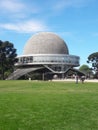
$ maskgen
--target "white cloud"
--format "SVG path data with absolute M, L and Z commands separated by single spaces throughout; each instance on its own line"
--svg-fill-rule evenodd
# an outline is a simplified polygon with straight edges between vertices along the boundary
M 25 1 L 24 2 L 21 0 L 0 0 L 0 16 L 2 16 L 2 21 L 4 17 L 4 19 L 9 19 L 11 22 L 11 20 L 14 21 L 18 21 L 16 20 L 27 18 L 34 14 L 38 14 L 40 12 L 41 8 L 39 8 L 39 6 L 35 3 L 32 1 L 31 2 Z
M 15 24 L 11 23 L 7 23 L 3 24 L 1 22 L 0 27 L 1 28 L 5 30 L 16 31 L 16 32 L 25 33 L 30 33 L 42 31 L 46 31 L 47 30 L 47 26 L 45 26 L 42 22 L 30 20 L 28 21 L 27 21 L 20 23 L 13 23 Z
M 25 1 L 23 2 L 20 0 L 0 0 L 0 10 L 5 12 L 9 11 L 7 12 L 16 13 L 14 12 L 18 13 L 16 12 L 26 13 L 24 12 L 35 13 L 40 12 L 41 7 L 40 9 L 39 4 L 36 3 L 36 5 L 33 1 L 29 2 Z
M 12 0 L 0 0 L 0 8 L 4 10 L 3 11 L 17 12 L 18 12 L 25 8 L 25 5 L 24 4 L 19 2 L 20 1 Z
M 59 0 L 61 1 L 57 1 L 54 7 L 55 10 L 61 10 L 65 8 L 72 7 L 78 7 L 76 8 L 80 7 L 88 5 L 86 4 L 88 3 L 92 1 L 93 0 Z

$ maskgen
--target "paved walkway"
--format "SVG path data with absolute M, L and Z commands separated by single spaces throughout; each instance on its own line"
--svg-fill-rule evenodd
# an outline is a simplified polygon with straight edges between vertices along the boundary
M 75 82 L 75 79 L 56 79 L 51 81 L 66 81 L 71 82 Z M 98 82 L 98 79 L 92 79 L 94 80 L 90 79 L 87 79 L 83 82 Z M 79 81 L 80 83 L 80 80 Z

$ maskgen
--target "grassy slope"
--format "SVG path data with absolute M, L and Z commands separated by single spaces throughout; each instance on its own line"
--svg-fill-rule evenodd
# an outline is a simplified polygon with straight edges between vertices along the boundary
M 98 130 L 98 83 L 83 83 L 85 84 L 78 83 L 80 84 L 61 82 L 45 82 L 13 81 L 0 81 L 0 130 Z

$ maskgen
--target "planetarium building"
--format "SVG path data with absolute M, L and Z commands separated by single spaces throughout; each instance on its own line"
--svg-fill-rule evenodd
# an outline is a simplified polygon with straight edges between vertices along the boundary
M 79 57 L 74 55 L 70 55 L 69 52 L 68 47 L 65 41 L 57 35 L 53 33 L 49 32 L 41 32 L 34 35 L 29 39 L 24 47 L 23 54 L 23 55 L 18 56 L 18 62 L 14 65 L 16 66 L 16 70 L 14 71 L 13 75 L 8 78 L 11 79 L 19 79 L 27 77 L 31 77 L 32 78 L 37 77 L 34 79 L 51 79 L 55 77 L 55 76 L 59 78 L 65 78 L 66 74 L 67 71 L 71 68 L 79 66 Z

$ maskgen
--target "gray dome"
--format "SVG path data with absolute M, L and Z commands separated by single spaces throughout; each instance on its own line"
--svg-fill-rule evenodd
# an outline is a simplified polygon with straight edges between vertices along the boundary
M 23 54 L 25 55 L 34 54 L 69 54 L 68 48 L 65 42 L 60 37 L 53 33 L 47 32 L 43 32 L 39 33 L 31 37 L 27 42 L 24 48 Z

